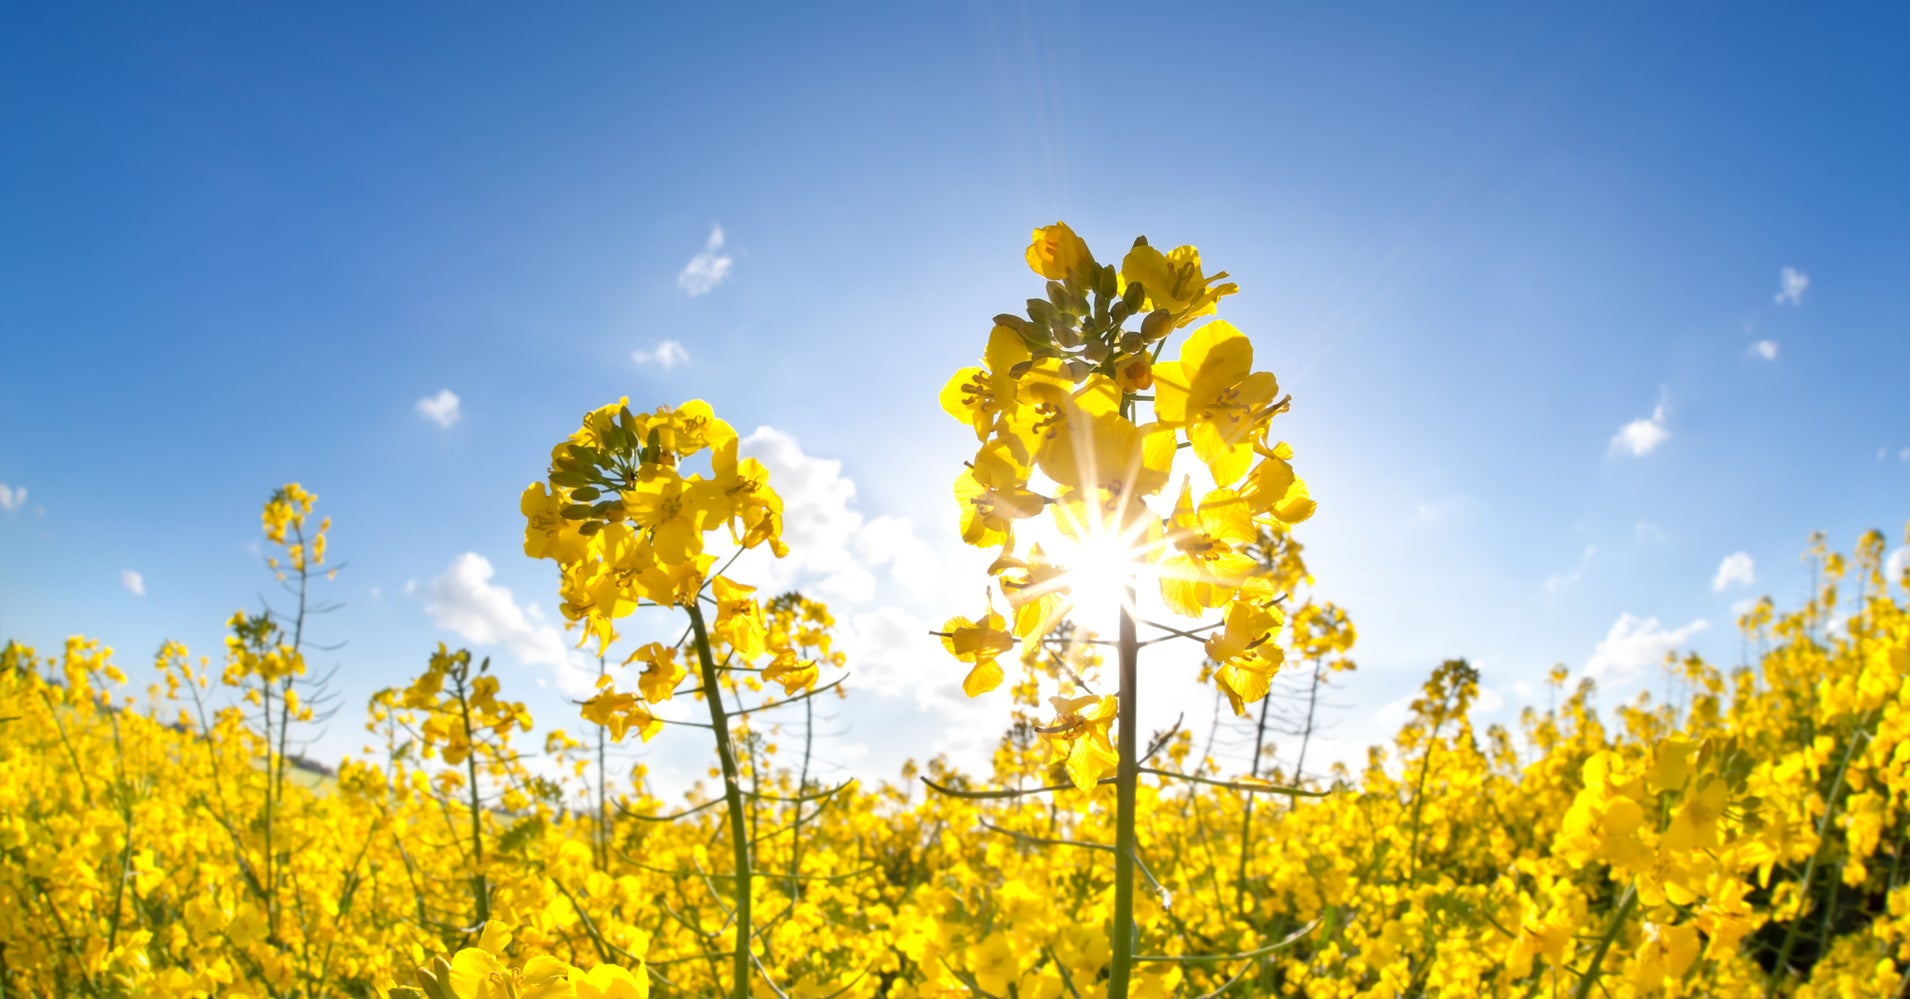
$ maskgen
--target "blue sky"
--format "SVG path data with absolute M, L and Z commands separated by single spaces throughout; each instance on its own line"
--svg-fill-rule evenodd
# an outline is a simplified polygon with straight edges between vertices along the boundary
M 1910 74 L 1901 57 L 1905 15 L 1881 8 L 1614 5 L 1343 12 L 1262 5 L 1191 7 L 984 4 L 680 9 L 27 4 L 0 14 L 0 199 L 0 632 L 50 650 L 74 632 L 104 638 L 131 667 L 171 636 L 217 658 L 223 619 L 271 585 L 255 551 L 258 506 L 276 483 L 301 480 L 334 519 L 340 610 L 320 625 L 347 709 L 315 749 L 334 758 L 363 742 L 354 719 L 370 691 L 413 675 L 438 640 L 491 654 L 540 719 L 576 727 L 557 681 L 554 570 L 522 557 L 517 497 L 584 410 L 628 394 L 636 406 L 704 397 L 753 441 L 792 498 L 793 561 L 763 577 L 831 596 L 851 635 L 857 693 L 837 709 L 837 763 L 876 776 L 939 750 L 971 754 L 1006 722 L 1004 705 L 959 703 L 960 666 L 926 647 L 926 627 L 975 607 L 983 577 L 956 540 L 949 484 L 973 440 L 934 403 L 941 382 L 980 353 L 989 319 L 1039 289 L 1019 259 L 1031 227 L 1065 218 L 1108 258 L 1141 232 L 1158 244 L 1195 243 L 1244 288 L 1225 308 L 1296 401 L 1281 429 L 1322 507 L 1301 532 L 1321 589 L 1358 622 L 1360 671 L 1342 689 L 1341 755 L 1382 732 L 1433 665 L 1458 654 L 1480 663 L 1505 719 L 1553 662 L 1599 670 L 1615 696 L 1636 689 L 1667 642 L 1734 663 L 1733 605 L 1762 592 L 1795 603 L 1808 579 L 1797 557 L 1812 529 L 1842 548 L 1871 526 L 1899 541 L 1910 510 Z M 652 746 L 655 767 L 695 770 L 697 746 Z M 417 405 L 449 389 L 458 418 L 444 426 Z

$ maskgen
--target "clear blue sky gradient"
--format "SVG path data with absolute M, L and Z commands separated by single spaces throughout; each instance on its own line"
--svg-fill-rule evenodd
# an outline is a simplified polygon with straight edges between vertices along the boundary
M 1910 23 L 1903 8 L 1733 4 L 1362 8 L 1357 12 L 1279 5 L 117 5 L 18 3 L 0 13 L 0 480 L 28 497 L 0 515 L 0 633 L 52 650 L 74 632 L 104 638 L 134 667 L 170 636 L 218 659 L 223 619 L 271 586 L 255 552 L 258 506 L 276 483 L 303 481 L 334 520 L 343 610 L 321 624 L 347 705 L 320 754 L 351 750 L 363 698 L 416 672 L 437 641 L 462 642 L 402 591 L 474 551 L 520 602 L 554 606 L 554 570 L 522 557 L 517 497 L 584 410 L 627 394 L 637 406 L 704 397 L 741 430 L 772 425 L 814 456 L 840 460 L 863 516 L 904 518 L 935 549 L 952 551 L 950 482 L 973 440 L 934 403 L 946 376 L 979 355 L 989 320 L 1039 288 L 1019 260 L 1030 228 L 1065 217 L 1108 259 L 1141 232 L 1160 245 L 1192 242 L 1245 289 L 1225 309 L 1296 401 L 1280 427 L 1322 506 L 1301 532 L 1322 590 L 1360 625 L 1359 672 L 1339 697 L 1358 737 L 1446 656 L 1473 656 L 1508 703 L 1556 661 L 1580 670 L 1623 614 L 1656 619 L 1722 662 L 1736 662 L 1731 605 L 1762 592 L 1795 603 L 1807 583 L 1798 555 L 1814 529 L 1842 548 L 1870 526 L 1901 542 L 1910 494 Z M 872 773 L 933 750 L 922 709 L 872 695 L 843 709 Z M 707 295 L 686 295 L 676 277 L 720 223 L 733 273 Z M 1612 451 L 1613 435 L 1661 404 L 1668 440 L 1641 457 Z M 419 416 L 413 403 L 448 386 L 463 418 L 447 430 Z M 1755 585 L 1713 590 L 1720 560 L 1742 550 L 1756 561 Z M 630 356 L 669 338 L 691 358 L 667 372 Z M 518 680 L 540 718 L 575 725 L 558 696 Z M 1797 302 L 1776 302 L 1785 266 L 1810 277 Z M 925 620 L 973 612 L 972 601 L 911 609 Z M 955 662 L 927 659 L 924 683 L 960 678 Z M 490 648 L 515 678 L 540 672 Z M 144 597 L 121 587 L 123 569 L 143 574 Z

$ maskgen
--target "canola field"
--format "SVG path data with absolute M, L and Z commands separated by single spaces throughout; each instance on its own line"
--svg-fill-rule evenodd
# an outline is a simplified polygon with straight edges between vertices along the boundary
M 1432 666 L 1406 723 L 1360 765 L 1288 772 L 1262 762 L 1276 677 L 1316 693 L 1354 666 L 1352 617 L 1319 595 L 1297 534 L 1315 508 L 1294 449 L 1274 432 L 1290 403 L 1244 333 L 1217 316 L 1233 286 L 1189 245 L 1163 251 L 1140 239 L 1110 264 L 1060 223 L 1036 230 L 1026 254 L 1039 294 L 991 323 L 979 365 L 953 374 L 939 403 L 976 433 L 974 453 L 948 455 L 964 542 L 995 552 L 987 600 L 937 631 L 969 694 L 1008 687 L 1016 706 L 986 774 L 925 760 L 894 784 L 824 783 L 812 771 L 817 699 L 857 697 L 826 606 L 797 593 L 763 594 L 746 583 L 748 566 L 787 551 L 776 485 L 707 403 L 592 409 L 520 497 L 527 557 L 549 560 L 573 639 L 604 666 L 595 692 L 570 718 L 534 720 L 486 661 L 462 649 L 419 650 L 416 678 L 374 696 L 362 719 L 383 750 L 315 781 L 292 754 L 327 695 L 304 624 L 333 564 L 318 498 L 296 483 L 274 490 L 261 515 L 273 569 L 297 597 L 285 611 L 238 612 L 216 657 L 166 645 L 151 690 L 130 689 L 115 653 L 81 636 L 52 651 L 7 644 L 0 665 L 0 996 L 907 997 L 1903 996 L 1910 993 L 1910 608 L 1906 578 L 1886 579 L 1887 536 L 1872 531 L 1844 553 L 1810 540 L 1818 588 L 1801 607 L 1760 603 L 1739 621 L 1751 654 L 1733 669 L 1690 656 L 1668 662 L 1666 692 L 1596 711 L 1592 684 L 1554 670 L 1549 698 L 1509 727 L 1474 725 L 1479 674 L 1462 659 Z M 1150 645 L 1199 643 L 1217 707 L 1255 740 L 1246 767 L 1182 729 L 1140 732 L 1134 714 Z M 612 772 L 607 745 L 659 738 L 707 746 L 712 778 L 689 801 L 659 800 L 636 771 Z M 633 644 L 618 631 L 637 615 L 682 629 L 678 642 Z M 1122 607 L 1114 634 L 1091 633 L 1073 612 L 1105 597 Z

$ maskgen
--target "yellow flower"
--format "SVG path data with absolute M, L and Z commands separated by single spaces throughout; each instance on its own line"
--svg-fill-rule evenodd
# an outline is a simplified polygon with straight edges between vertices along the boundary
M 1175 326 L 1183 325 L 1194 318 L 1214 312 L 1219 298 L 1238 292 L 1237 286 L 1231 283 L 1214 285 L 1228 276 L 1224 271 L 1209 277 L 1202 273 L 1198 249 L 1183 245 L 1164 254 L 1144 242 L 1138 242 L 1123 259 L 1120 275 L 1124 284 L 1141 284 L 1146 294 L 1146 307 L 1154 310 L 1164 309 L 1173 314 Z
M 1052 280 L 1066 280 L 1081 284 L 1091 284 L 1097 266 L 1085 242 L 1065 223 L 1058 221 L 1054 224 L 1033 230 L 1030 243 L 1025 255 L 1030 268 L 1043 277 Z
M 1165 540 L 1172 553 L 1161 562 L 1159 569 L 1161 593 L 1168 606 L 1184 616 L 1197 617 L 1205 609 L 1219 606 L 1230 598 L 1234 588 L 1254 572 L 1257 563 L 1244 551 L 1257 537 L 1247 505 L 1230 489 L 1217 489 L 1204 497 L 1197 511 L 1192 502 L 1191 483 L 1185 482 Z
M 738 458 L 738 440 L 732 435 L 712 452 L 712 478 L 694 479 L 686 486 L 689 506 L 700 512 L 699 528 L 705 530 L 718 521 L 729 524 L 732 540 L 744 548 L 752 548 L 767 541 L 778 558 L 787 554 L 787 547 L 781 539 L 783 508 L 781 497 L 768 486 L 768 470 L 754 458 Z
M 1009 327 L 998 325 L 992 328 L 984 358 L 984 366 L 963 368 L 950 378 L 940 394 L 940 401 L 944 410 L 957 419 L 972 426 L 979 440 L 986 440 L 1000 421 L 1014 413 L 1018 403 L 1017 383 L 1012 371 L 1017 365 L 1030 359 L 1030 352 L 1019 333 Z
M 1013 522 L 1037 514 L 1046 503 L 1042 498 L 1024 489 L 1001 490 L 982 484 L 970 470 L 964 470 L 956 479 L 953 490 L 957 502 L 962 508 L 961 531 L 964 542 L 977 547 L 993 547 L 1002 543 L 1012 529 Z
M 753 597 L 754 587 L 735 583 L 723 576 L 717 576 L 712 583 L 712 591 L 717 604 L 717 614 L 711 629 L 712 636 L 727 644 L 744 660 L 751 660 L 761 656 L 766 649 L 766 624 L 761 606 Z
M 527 486 L 520 498 L 520 511 L 526 519 L 524 550 L 527 556 L 538 559 L 549 558 L 562 563 L 571 563 L 582 557 L 586 549 L 586 540 L 578 531 L 574 522 L 566 520 L 560 512 L 569 501 L 558 491 L 540 482 Z
M 645 465 L 634 488 L 622 491 L 622 498 L 626 509 L 639 526 L 651 532 L 651 540 L 657 560 L 667 565 L 682 564 L 703 551 L 703 529 L 710 515 L 719 512 L 713 495 L 687 489 L 685 480 L 672 468 L 661 465 Z
M 587 973 L 579 969 L 572 969 L 569 976 L 569 984 L 574 988 L 577 999 L 647 999 L 650 993 L 648 977 L 640 972 L 635 974 L 619 966 L 604 964 L 593 968 Z
M 1111 742 L 1110 728 L 1118 712 L 1117 697 L 1105 695 L 1084 695 L 1075 698 L 1051 697 L 1050 702 L 1057 714 L 1056 720 L 1037 730 L 1055 754 L 1065 760 L 1065 769 L 1075 786 L 1084 791 L 1091 789 L 1118 764 L 1119 757 Z
M 660 703 L 671 699 L 678 684 L 687 673 L 687 667 L 677 662 L 677 650 L 652 641 L 640 647 L 625 660 L 625 665 L 641 659 L 645 664 L 638 682 L 643 699 L 650 704 Z
M 635 695 L 614 690 L 612 678 L 607 675 L 596 681 L 599 693 L 583 703 L 580 714 L 584 719 L 609 729 L 613 741 L 619 742 L 630 728 L 636 728 L 642 741 L 647 741 L 660 731 L 663 725 Z
M 1227 607 L 1223 630 L 1213 634 L 1205 641 L 1205 650 L 1209 658 L 1218 663 L 1214 676 L 1215 682 L 1227 696 L 1237 716 L 1245 715 L 1245 705 L 1264 698 L 1284 659 L 1284 652 L 1269 641 L 1280 621 L 1275 613 L 1249 599 L 1241 599 L 1248 592 L 1243 589 Z
M 1015 612 L 1014 635 L 1024 641 L 1033 640 L 1050 631 L 1065 612 L 1064 594 L 1068 594 L 1067 569 L 1048 560 L 1040 545 L 1036 544 L 1031 550 L 1027 562 L 1004 553 L 990 568 L 990 573 L 997 576 L 1001 588 Z
M 1053 437 L 1042 451 L 1039 461 L 1041 469 L 1058 484 L 1075 489 L 1098 489 L 1117 494 L 1144 496 L 1156 493 L 1167 484 L 1175 442 L 1171 431 L 1156 422 L 1138 426 L 1117 414 L 1111 413 L 1079 414 L 1068 419 L 1067 429 Z
M 1181 351 L 1179 360 L 1155 364 L 1151 370 L 1155 384 L 1155 416 L 1163 425 L 1185 428 L 1196 455 L 1210 468 L 1218 485 L 1232 485 L 1246 473 L 1252 461 L 1255 441 L 1263 435 L 1270 405 L 1278 393 L 1278 382 L 1270 372 L 1252 372 L 1253 352 L 1251 341 L 1229 323 L 1217 320 L 1195 330 Z
M 796 691 L 813 687 L 819 676 L 818 662 L 801 659 L 794 650 L 784 649 L 777 653 L 762 674 L 764 681 L 782 683 L 786 694 L 793 695 Z
M 1006 631 L 1006 621 L 990 607 L 979 622 L 959 616 L 947 620 L 942 629 L 942 641 L 946 650 L 963 662 L 972 663 L 973 667 L 963 682 L 964 693 L 973 697 L 994 689 L 1003 680 L 1003 671 L 996 661 L 998 656 L 1013 647 L 1015 638 Z
M 1261 451 L 1262 459 L 1249 474 L 1239 490 L 1255 516 L 1270 513 L 1282 523 L 1290 525 L 1306 520 L 1314 513 L 1317 504 L 1310 496 L 1305 482 L 1296 476 L 1289 462 L 1292 452 L 1288 444 L 1282 443 L 1271 449 Z

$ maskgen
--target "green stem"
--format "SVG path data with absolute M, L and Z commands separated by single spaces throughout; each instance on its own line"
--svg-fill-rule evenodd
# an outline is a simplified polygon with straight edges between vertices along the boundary
M 738 999 L 749 999 L 752 970 L 750 949 L 751 931 L 751 868 L 747 820 L 736 759 L 729 732 L 728 720 L 706 627 L 700 607 L 692 601 L 686 608 L 690 616 L 700 668 L 705 701 L 708 706 L 721 767 L 736 870 L 733 882 L 733 898 L 736 942 L 733 957 L 733 995 Z
M 1235 911 L 1245 912 L 1252 839 L 1251 830 L 1256 799 L 1248 795 L 1244 802 L 1242 824 L 1240 836 L 1239 867 L 1236 883 L 1235 900 Z M 1263 697 L 1256 727 L 1256 735 L 1249 777 L 1258 778 L 1258 765 L 1262 757 L 1272 696 Z
M 466 739 L 472 742 L 466 759 L 469 784 L 468 805 L 472 842 L 473 872 L 471 880 L 475 906 L 475 926 L 483 927 L 490 917 L 487 880 L 484 871 L 484 857 L 482 843 L 481 800 L 478 787 L 477 748 L 470 716 L 468 697 L 463 676 L 459 674 L 457 690 Z
M 1107 994 L 1108 999 L 1125 999 L 1134 958 L 1137 932 L 1133 917 L 1133 880 L 1136 845 L 1135 818 L 1139 766 L 1137 721 L 1138 641 L 1130 607 L 1134 600 L 1134 588 L 1129 585 L 1120 615 L 1118 648 L 1119 670 L 1116 795 L 1115 891 L 1111 966 Z
M 597 726 L 597 784 L 596 793 L 597 801 L 596 830 L 598 871 L 607 871 L 609 867 L 610 836 L 607 806 L 607 759 L 606 730 L 604 726 Z M 604 654 L 600 647 L 599 658 L 599 681 L 604 676 L 607 668 Z
M 1621 900 L 1619 907 L 1613 914 L 1595 950 L 1574 994 L 1574 999 L 1590 999 L 1597 982 L 1600 967 L 1605 956 L 1637 902 L 1635 883 L 1628 886 Z
M 1800 911 L 1789 923 L 1771 973 L 1765 994 L 1767 998 L 1775 995 L 1784 979 L 1800 927 L 1804 921 L 1802 906 L 1809 902 L 1815 873 L 1823 853 L 1823 846 L 1834 822 L 1848 769 L 1857 748 L 1868 736 L 1869 717 L 1866 717 L 1858 729 L 1852 736 L 1840 763 L 1826 800 L 1825 814 L 1820 819 L 1817 831 L 1817 845 L 1809 859 L 1799 884 L 1798 896 Z

